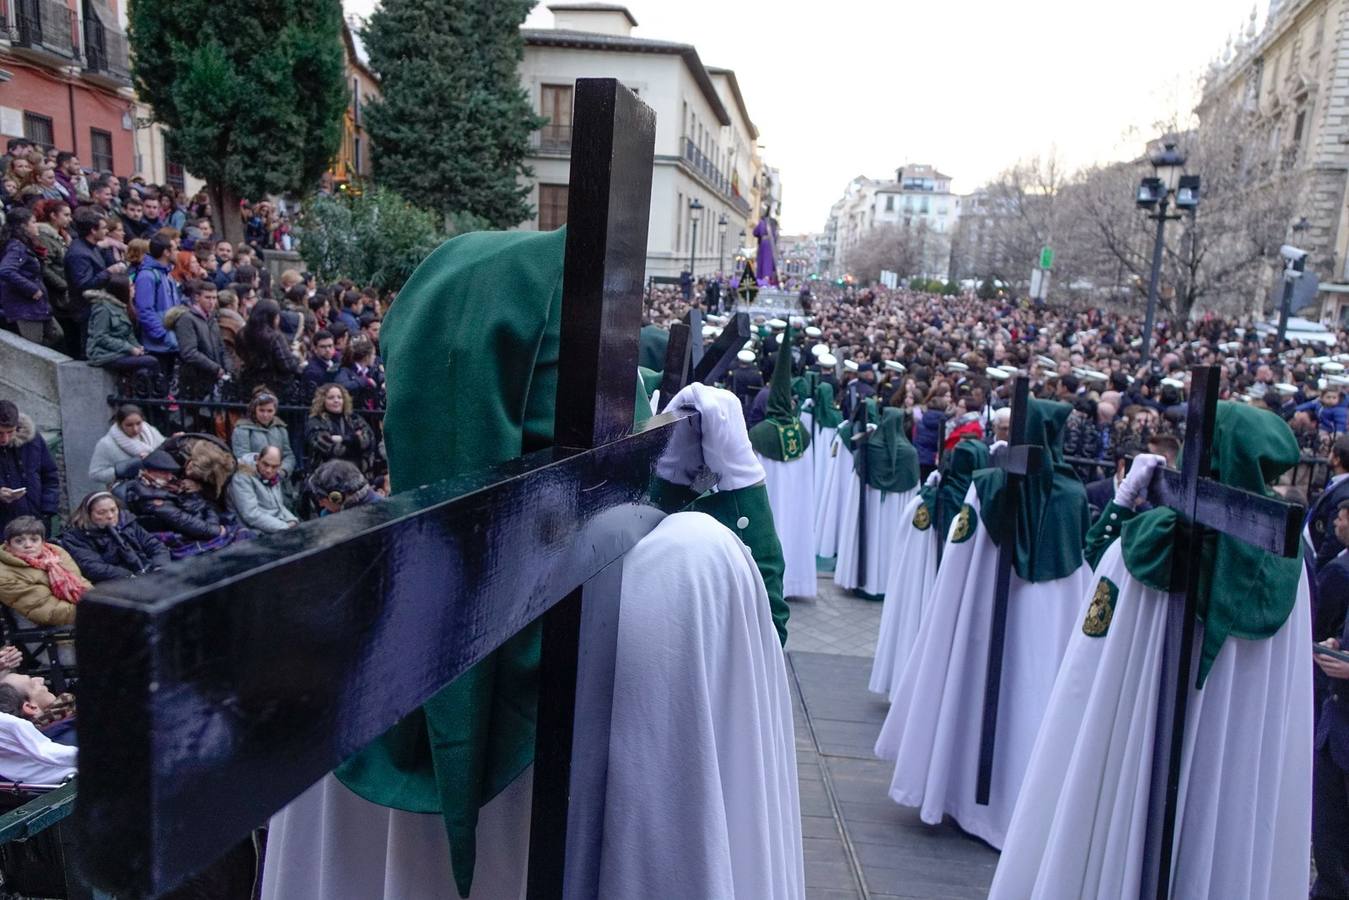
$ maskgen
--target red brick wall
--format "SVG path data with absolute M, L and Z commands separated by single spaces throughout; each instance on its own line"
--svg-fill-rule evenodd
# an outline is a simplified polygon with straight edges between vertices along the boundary
M 116 94 L 78 79 L 68 81 L 56 73 L 41 69 L 26 61 L 0 53 L 0 67 L 12 73 L 12 80 L 0 85 L 0 105 L 52 118 L 55 143 L 61 150 L 74 150 L 87 168 L 92 165 L 90 128 L 96 128 L 108 132 L 112 137 L 114 172 L 124 176 L 132 174 L 134 166 L 134 132 L 123 128 L 123 113 L 134 115 L 130 102 Z M 4 143 L 0 138 L 0 153 Z M 72 93 L 74 117 L 72 122 Z M 18 136 L 5 134 L 3 138 Z

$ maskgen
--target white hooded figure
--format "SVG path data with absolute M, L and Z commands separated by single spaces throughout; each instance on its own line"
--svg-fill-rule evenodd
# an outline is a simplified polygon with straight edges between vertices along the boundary
M 1072 408 L 1068 404 L 1030 400 L 1026 440 L 1041 447 L 1047 463 L 1037 474 L 1023 478 L 1017 504 L 1010 504 L 1005 471 L 987 468 L 976 473 L 961 509 L 952 522 L 933 590 L 934 599 L 903 670 L 892 687 L 891 706 L 876 744 L 875 754 L 896 763 L 889 794 L 898 803 L 919 808 L 922 821 L 937 825 L 948 814 L 966 831 L 1001 849 L 1036 735 L 1072 628 L 1080 622 L 1079 606 L 1091 574 L 1081 552 L 1088 519 L 1085 489 L 1062 459 L 1062 428 Z M 1008 602 L 990 800 L 988 805 L 977 804 L 976 791 L 990 635 L 1000 539 L 1013 559 Z
M 974 471 L 988 465 L 989 449 L 978 439 L 965 439 L 944 455 L 940 474 L 933 471 L 924 488 L 903 511 L 901 519 L 909 525 L 902 527 L 891 559 L 869 690 L 888 697 L 897 683 L 915 643 L 923 620 L 930 610 L 942 540 L 960 509 Z
M 1161 458 L 1141 455 L 1092 531 L 1088 550 L 1103 550 L 1068 647 L 1031 760 L 990 896 L 1002 900 L 1072 896 L 1094 900 L 1140 895 L 1165 629 L 1172 584 L 1177 515 L 1167 508 L 1133 511 Z M 1301 561 L 1280 559 L 1225 535 L 1205 543 L 1200 556 L 1201 620 L 1193 645 L 1195 682 L 1189 686 L 1171 877 L 1171 897 L 1270 900 L 1308 895 L 1313 717 L 1311 603 Z M 1212 449 L 1214 476 L 1224 483 L 1256 492 L 1298 461 L 1298 449 L 1289 428 L 1275 414 L 1246 405 L 1220 402 Z

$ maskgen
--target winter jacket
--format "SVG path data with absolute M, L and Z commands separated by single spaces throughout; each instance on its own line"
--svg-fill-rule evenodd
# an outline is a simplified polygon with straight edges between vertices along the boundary
M 118 427 L 115 422 L 97 442 L 91 457 L 89 467 L 89 478 L 103 484 L 110 484 L 121 478 L 130 476 L 119 471 L 126 464 L 141 459 L 124 450 L 117 442 L 115 434 Z M 142 428 L 146 435 L 146 440 L 157 444 L 163 441 L 162 435 L 148 423 L 143 423 Z
M 1334 407 L 1324 406 L 1319 399 L 1306 402 L 1297 406 L 1296 411 L 1313 411 L 1318 419 L 1318 430 L 1337 434 L 1346 432 L 1346 420 L 1349 415 L 1349 397 L 1342 397 L 1340 404 Z
M 245 392 L 250 393 L 256 386 L 265 386 L 275 393 L 286 393 L 286 388 L 301 371 L 301 363 L 292 351 L 289 343 L 280 331 L 273 333 L 266 346 L 259 351 L 254 352 L 253 348 L 240 346 L 241 354 L 244 362 L 241 378 Z
M 147 531 L 129 513 L 121 512 L 116 527 L 108 528 L 90 526 L 85 528 L 71 527 L 60 536 L 58 543 L 68 551 L 85 577 L 94 583 L 143 574 L 162 568 L 170 562 L 170 554 L 165 545 Z
M 936 465 L 940 435 L 945 418 L 944 412 L 928 408 L 923 410 L 921 416 L 916 417 L 913 442 L 920 465 Z
M 335 417 L 325 412 L 318 416 L 309 416 L 305 426 L 305 440 L 307 468 L 312 470 L 330 459 L 344 459 L 355 464 L 368 478 L 373 464 L 375 439 L 373 431 L 363 418 L 355 414 Z M 343 438 L 340 444 L 333 439 L 339 435 Z
M 247 455 L 260 453 L 269 445 L 280 447 L 282 453 L 282 471 L 288 475 L 296 470 L 296 459 L 291 445 L 288 427 L 279 419 L 273 419 L 271 425 L 265 427 L 247 418 L 238 420 L 231 435 L 231 451 L 236 458 L 241 458 Z
M 149 485 L 138 479 L 127 484 L 124 490 L 126 506 L 141 526 L 152 533 L 171 532 L 192 540 L 208 540 L 219 536 L 222 522 L 218 512 L 207 499 L 199 493 L 176 493 Z
M 51 590 L 49 579 L 45 571 L 31 566 L 11 554 L 0 544 L 0 602 L 9 607 L 35 625 L 42 627 L 67 626 L 75 621 L 76 604 L 55 598 Z M 53 544 L 59 556 L 62 567 L 75 574 L 86 587 L 91 586 L 67 551 L 59 545 Z
M 301 396 L 307 403 L 312 401 L 317 391 L 322 385 L 335 382 L 340 366 L 337 359 L 323 360 L 315 356 L 310 358 L 301 375 Z
M 230 482 L 228 494 L 230 505 L 243 525 L 258 532 L 268 534 L 286 530 L 300 520 L 285 505 L 280 481 L 271 485 L 265 484 L 252 466 L 241 464 Z
M 52 313 L 42 275 L 41 261 L 34 249 L 18 239 L 10 239 L 0 252 L 0 306 L 5 318 L 15 321 L 43 321 L 51 318 Z
M 180 384 L 184 398 L 201 399 L 210 394 L 221 372 L 226 371 L 226 353 L 218 324 L 213 315 L 208 317 L 194 304 L 174 322 L 174 331 L 177 341 L 180 365 Z
M 142 263 L 136 275 L 134 301 L 140 328 L 142 344 L 148 352 L 169 353 L 177 351 L 178 345 L 175 333 L 164 325 L 164 316 L 169 310 L 180 304 L 180 296 L 177 284 L 170 276 L 170 269 L 159 261 L 147 258 Z
M 81 316 L 87 311 L 86 292 L 92 289 L 102 289 L 106 287 L 111 263 L 104 255 L 100 249 L 81 238 L 76 237 L 72 242 L 65 254 L 65 267 L 68 290 L 68 301 L 69 312 L 75 316 Z
M 216 319 L 226 351 L 227 361 L 227 369 L 234 373 L 243 370 L 242 361 L 237 351 L 237 347 L 239 336 L 246 324 L 244 318 L 234 309 L 217 308 Z
M 58 469 L 44 439 L 38 434 L 31 418 L 20 413 L 18 427 L 8 446 L 0 448 L 0 486 L 28 489 L 23 497 L 12 503 L 0 503 L 0 528 L 19 516 L 47 517 L 56 514 L 59 508 L 60 486 Z
M 335 383 L 342 387 L 351 395 L 353 408 L 360 410 L 377 410 L 385 407 L 385 394 L 382 373 L 377 366 L 370 367 L 365 374 L 359 373 L 354 365 L 342 367 L 336 375 Z
M 101 366 L 131 354 L 141 346 L 136 339 L 134 328 L 125 306 L 110 294 L 100 290 L 90 290 L 85 296 L 90 305 L 90 316 L 86 341 L 86 357 L 90 365 Z
M 43 282 L 47 290 L 49 304 L 54 312 L 59 314 L 64 312 L 69 304 L 65 267 L 64 263 L 67 250 L 66 240 L 54 226 L 49 223 L 43 222 L 38 225 L 40 245 L 47 251 L 41 261 Z

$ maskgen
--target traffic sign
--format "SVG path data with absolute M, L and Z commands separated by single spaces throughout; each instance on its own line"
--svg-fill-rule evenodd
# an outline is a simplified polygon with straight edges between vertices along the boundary
M 1042 248 L 1040 255 L 1039 268 L 1044 270 L 1048 270 L 1052 268 L 1054 257 L 1054 250 L 1047 245 Z

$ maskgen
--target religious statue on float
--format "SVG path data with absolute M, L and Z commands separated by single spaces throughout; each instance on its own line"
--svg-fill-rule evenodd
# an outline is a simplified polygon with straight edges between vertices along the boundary
M 779 230 L 778 223 L 772 213 L 774 204 L 770 200 L 765 203 L 761 216 L 753 231 L 758 242 L 755 269 L 757 273 L 759 286 L 777 286 L 779 282 L 776 259 Z

